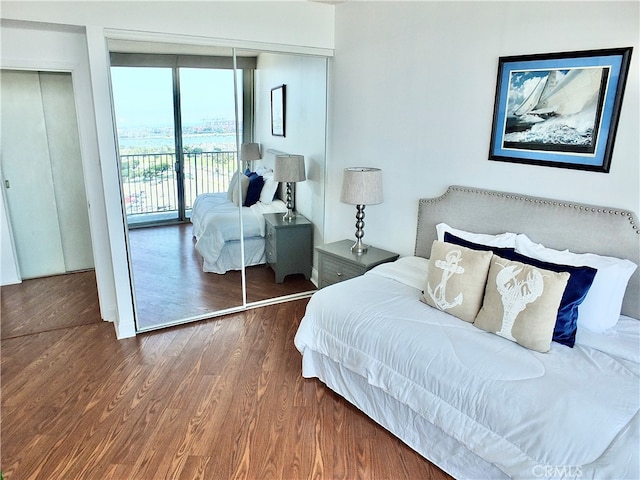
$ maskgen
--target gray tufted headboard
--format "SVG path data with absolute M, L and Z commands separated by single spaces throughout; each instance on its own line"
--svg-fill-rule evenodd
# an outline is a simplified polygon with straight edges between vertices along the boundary
M 479 233 L 497 234 L 505 232 L 524 233 L 533 241 L 558 250 L 568 249 L 576 253 L 590 253 L 629 259 L 640 266 L 640 226 L 637 216 L 632 212 L 614 208 L 604 207 L 463 186 L 451 186 L 441 197 L 421 199 L 419 205 L 415 255 L 429 258 L 432 243 L 436 238 L 436 223 L 445 222 L 453 227 Z M 634 273 L 629 282 L 622 307 L 622 313 L 640 320 L 640 267 Z

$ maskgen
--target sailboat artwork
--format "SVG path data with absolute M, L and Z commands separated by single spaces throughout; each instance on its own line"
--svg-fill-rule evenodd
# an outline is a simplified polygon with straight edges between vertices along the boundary
M 633 47 L 619 48 L 499 57 L 489 160 L 603 172 L 609 171 Z
M 512 71 L 510 80 L 503 146 L 541 150 L 559 150 L 590 154 L 595 151 L 602 112 L 602 106 L 606 91 L 609 69 L 605 67 L 593 67 L 562 70 L 532 71 Z

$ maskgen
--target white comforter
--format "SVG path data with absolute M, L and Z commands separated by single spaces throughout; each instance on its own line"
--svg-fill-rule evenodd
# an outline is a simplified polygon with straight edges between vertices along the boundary
M 193 226 L 193 235 L 196 239 L 195 249 L 204 257 L 205 265 L 215 265 L 226 242 L 238 241 L 241 236 L 238 208 L 233 202 L 229 201 L 225 192 L 220 193 L 204 194 L 197 196 L 192 207 L 191 222 Z M 250 207 L 242 207 L 242 228 L 244 238 L 259 237 L 265 237 L 265 226 L 264 213 L 286 213 L 286 205 L 280 200 L 274 200 L 268 205 L 258 202 Z M 224 273 L 224 271 L 217 271 L 214 273 Z M 215 271 L 209 269 L 204 271 Z
M 295 345 L 304 354 L 307 349 L 326 355 L 386 392 L 465 445 L 468 449 L 509 475 L 517 478 L 552 477 L 582 477 L 639 478 L 640 372 L 638 361 L 640 322 L 622 316 L 616 330 L 603 335 L 582 335 L 573 349 L 554 343 L 547 354 L 532 351 L 430 307 L 419 300 L 426 273 L 426 260 L 408 256 L 394 263 L 381 265 L 363 276 L 325 288 L 313 295 L 295 338 Z

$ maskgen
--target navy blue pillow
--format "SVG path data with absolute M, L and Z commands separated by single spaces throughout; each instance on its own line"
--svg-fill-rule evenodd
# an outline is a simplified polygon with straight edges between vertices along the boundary
M 250 172 L 249 179 L 249 184 L 244 205 L 248 207 L 254 204 L 258 201 L 260 197 L 261 191 L 264 185 L 264 181 L 263 177 L 254 172 Z
M 491 250 L 502 258 L 517 261 L 555 272 L 566 272 L 571 274 L 562 297 L 554 329 L 553 340 L 557 342 L 573 348 L 577 329 L 578 307 L 584 300 L 598 271 L 594 268 L 585 266 L 572 266 L 555 264 L 531 258 L 516 252 L 512 249 L 506 248 L 487 247 L 483 245 L 478 245 L 459 238 L 449 233 L 445 233 L 445 241 L 463 246 L 476 245 L 476 249 Z
M 445 231 L 444 238 L 444 242 L 458 245 L 475 250 L 484 251 L 491 251 L 498 255 L 502 255 L 503 252 L 514 252 L 515 248 L 489 246 L 482 244 L 475 243 L 461 238 L 455 235 Z

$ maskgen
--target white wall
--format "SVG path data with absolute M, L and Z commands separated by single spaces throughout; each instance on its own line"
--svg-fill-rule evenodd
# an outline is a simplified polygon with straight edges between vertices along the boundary
M 314 49 L 333 49 L 333 7 L 306 1 L 163 1 L 59 1 L 3 1 L 0 15 L 5 18 L 84 26 L 95 26 L 141 33 L 161 33 L 168 36 L 189 37 L 193 44 L 208 43 L 210 39 L 220 39 L 225 41 L 252 42 L 278 49 L 284 46 Z M 183 42 L 184 38 L 176 38 L 175 41 Z
M 335 48 L 330 115 L 329 166 L 327 196 L 327 241 L 353 237 L 355 207 L 339 203 L 343 167 L 360 165 L 382 167 L 384 175 L 385 203 L 366 207 L 365 241 L 407 255 L 413 253 L 418 198 L 441 195 L 449 184 L 460 184 L 625 208 L 638 212 L 640 203 L 639 118 L 639 3 L 632 2 L 348 2 L 336 6 Z M 629 46 L 634 50 L 609 174 L 489 161 L 488 154 L 499 56 L 596 49 Z
M 324 227 L 324 184 L 326 160 L 325 134 L 327 101 L 327 59 L 320 57 L 263 53 L 259 55 L 256 73 L 256 126 L 255 141 L 261 144 L 263 149 L 270 148 L 287 153 L 304 155 L 307 180 L 296 184 L 295 197 L 295 208 L 314 224 L 313 236 L 315 246 L 324 243 L 323 235 Z M 286 84 L 286 137 L 271 136 L 270 109 L 270 90 L 282 84 Z

